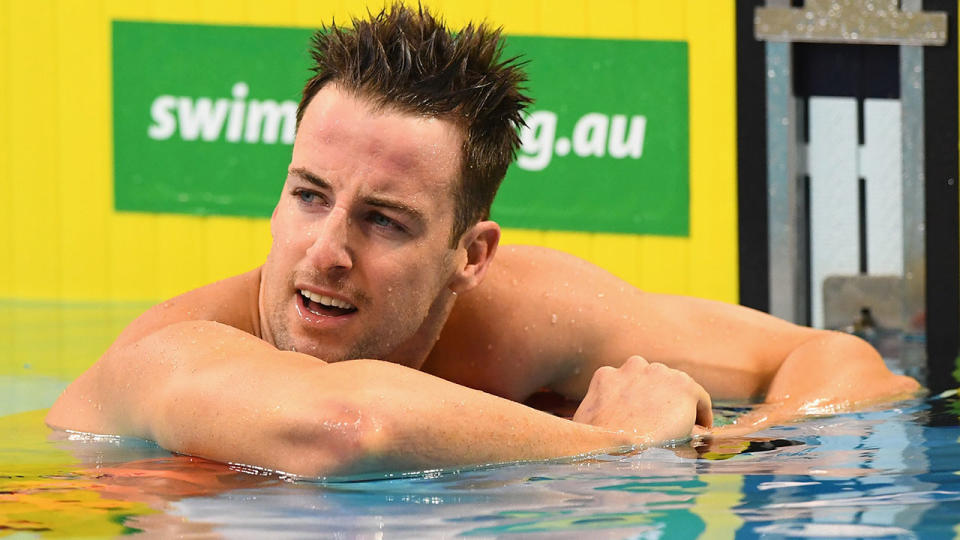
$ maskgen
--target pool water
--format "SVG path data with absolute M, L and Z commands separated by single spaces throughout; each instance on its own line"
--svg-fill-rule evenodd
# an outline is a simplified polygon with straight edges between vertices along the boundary
M 519 535 L 548 538 L 790 538 L 803 537 L 910 538 L 954 538 L 960 533 L 960 400 L 951 394 L 897 403 L 893 408 L 821 417 L 714 444 L 687 444 L 672 448 L 653 448 L 629 455 L 600 455 L 585 460 L 513 464 L 472 470 L 427 472 L 413 477 L 329 484 L 285 477 L 172 454 L 147 441 L 55 433 L 43 426 L 44 409 L 0 417 L 0 536 L 21 533 L 60 536 L 106 537 L 143 532 L 168 536 L 186 534 L 237 537 L 397 538 L 504 537 Z M 720 422 L 729 421 L 744 409 L 718 406 Z

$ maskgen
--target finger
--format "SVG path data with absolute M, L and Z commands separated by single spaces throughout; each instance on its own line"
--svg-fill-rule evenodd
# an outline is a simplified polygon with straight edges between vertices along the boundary
M 600 380 L 613 376 L 617 371 L 617 369 L 610 366 L 602 366 L 595 371 L 591 380 L 591 386 L 598 384 Z
M 635 355 L 628 358 L 623 364 L 620 368 L 630 368 L 628 369 L 644 368 L 650 364 L 643 356 Z

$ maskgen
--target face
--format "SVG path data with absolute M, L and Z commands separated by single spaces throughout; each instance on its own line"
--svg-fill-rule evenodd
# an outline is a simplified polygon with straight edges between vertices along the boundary
M 317 93 L 306 109 L 294 144 L 292 160 L 282 193 L 270 223 L 274 242 L 263 270 L 260 299 L 264 338 L 281 349 L 301 351 L 327 361 L 361 358 L 383 359 L 415 336 L 430 313 L 456 289 L 467 250 L 450 247 L 449 240 L 454 217 L 454 186 L 460 170 L 462 133 L 450 122 L 373 107 L 367 100 L 329 84 Z

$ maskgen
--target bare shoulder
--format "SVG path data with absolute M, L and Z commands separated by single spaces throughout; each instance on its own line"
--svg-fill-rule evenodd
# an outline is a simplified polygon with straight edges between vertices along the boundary
M 643 291 L 586 260 L 548 248 L 509 245 L 498 252 L 483 283 L 458 299 L 447 325 L 425 367 L 439 376 L 514 399 L 524 399 L 539 388 L 548 387 L 570 398 L 584 396 L 594 371 L 601 366 L 619 366 L 634 354 L 685 372 L 711 392 L 728 399 L 762 395 L 785 357 L 804 342 L 816 338 L 819 333 L 744 307 L 712 300 Z
M 583 288 L 584 283 L 578 282 L 580 278 L 599 273 L 614 277 L 601 268 L 585 260 L 570 254 L 546 247 L 525 245 L 507 245 L 499 248 L 483 282 L 475 289 L 464 295 L 458 302 L 458 306 L 474 311 L 485 306 L 491 308 L 489 300 L 501 300 L 510 304 L 517 304 L 525 291 L 541 293 L 548 289 L 563 293 L 559 288 L 568 288 L 576 292 Z
M 547 386 L 562 373 L 574 367 L 575 360 L 570 354 L 585 350 L 584 343 L 575 343 L 583 334 L 568 333 L 563 330 L 570 325 L 571 292 L 580 288 L 577 283 L 582 277 L 581 272 L 604 271 L 574 256 L 546 248 L 531 246 L 502 246 L 498 251 L 482 283 L 475 289 L 460 295 L 439 339 L 424 366 L 425 371 L 454 382 L 515 400 L 523 400 L 542 387 Z
M 180 322 L 195 320 L 219 322 L 259 337 L 259 302 L 260 267 L 253 270 L 203 286 L 153 306 L 131 323 L 120 335 L 114 343 L 112 348 L 120 347 L 138 340 L 167 326 Z
M 583 259 L 565 252 L 541 246 L 525 245 L 507 245 L 499 248 L 484 284 L 491 285 L 502 284 L 502 278 L 541 277 L 549 277 L 558 266 L 566 271 L 592 271 L 601 270 L 597 266 Z

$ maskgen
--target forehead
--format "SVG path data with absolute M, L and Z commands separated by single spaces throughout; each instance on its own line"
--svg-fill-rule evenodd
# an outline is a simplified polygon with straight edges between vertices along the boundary
M 361 179 L 370 189 L 395 191 L 409 189 L 449 192 L 459 175 L 462 156 L 462 130 L 448 120 L 419 116 L 387 107 L 380 107 L 368 100 L 331 83 L 321 89 L 313 98 L 304 112 L 294 145 L 293 166 L 303 167 L 334 182 Z

